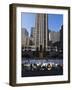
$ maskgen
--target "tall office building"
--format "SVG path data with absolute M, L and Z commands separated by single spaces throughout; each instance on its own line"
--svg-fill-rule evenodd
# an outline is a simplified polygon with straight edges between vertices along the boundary
M 35 43 L 35 47 L 39 49 L 39 51 L 41 47 L 42 49 L 43 51 L 43 49 L 48 47 L 48 15 L 46 14 L 38 14 L 36 15 L 36 19 L 35 26 L 36 30 Z
M 31 33 L 30 38 L 31 38 L 34 45 L 35 45 L 35 36 L 36 30 L 35 32 L 35 27 L 31 27 Z
M 29 34 L 26 28 L 22 28 L 21 31 L 21 42 L 23 47 L 28 47 L 29 45 Z
M 53 43 L 61 41 L 60 40 L 60 32 L 51 31 L 50 33 L 49 31 L 49 41 L 51 41 Z
M 60 41 L 63 45 L 63 26 L 62 24 L 60 31 Z
M 60 31 L 60 46 L 62 50 L 63 48 L 63 26 L 62 24 Z
M 35 37 L 35 27 L 31 27 L 31 33 L 30 37 Z

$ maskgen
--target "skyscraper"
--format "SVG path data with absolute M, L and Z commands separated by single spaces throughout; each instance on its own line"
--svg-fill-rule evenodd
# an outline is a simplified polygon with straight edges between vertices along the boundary
M 49 41 L 51 41 L 53 43 L 61 41 L 60 40 L 60 32 L 51 31 L 50 33 L 49 31 Z
M 28 47 L 29 45 L 29 34 L 26 28 L 21 28 L 21 38 L 22 46 L 24 47 Z
M 62 24 L 60 31 L 60 46 L 62 50 L 63 48 L 63 26 Z
M 35 36 L 36 30 L 35 32 L 35 27 L 31 27 L 31 33 L 30 38 L 32 38 L 32 41 L 35 46 Z
M 35 43 L 36 49 L 37 47 L 40 51 L 40 47 L 42 50 L 45 50 L 43 49 L 48 47 L 48 15 L 46 14 L 37 14 L 36 19 L 35 26 L 36 30 Z

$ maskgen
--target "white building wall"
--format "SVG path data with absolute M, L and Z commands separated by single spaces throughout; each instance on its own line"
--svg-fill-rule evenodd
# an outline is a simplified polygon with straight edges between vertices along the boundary
M 49 41 L 53 41 L 51 42 L 54 43 L 58 41 L 60 41 L 60 32 L 49 32 Z

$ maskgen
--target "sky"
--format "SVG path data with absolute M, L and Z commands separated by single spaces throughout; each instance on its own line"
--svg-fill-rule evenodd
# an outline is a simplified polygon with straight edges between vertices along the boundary
M 32 13 L 23 13 L 25 12 L 21 13 L 21 28 L 26 28 L 29 33 L 30 36 L 31 31 L 31 27 L 35 27 L 35 18 L 36 14 Z
M 56 31 L 56 32 L 60 30 L 61 26 L 62 24 L 63 26 L 63 15 L 61 14 L 49 14 L 48 17 L 48 26 L 51 31 Z
M 48 14 L 48 29 L 52 31 L 55 31 L 56 32 L 60 30 L 61 26 L 63 23 L 63 15 L 61 14 Z M 31 31 L 31 27 L 35 27 L 35 18 L 36 14 L 34 13 L 26 13 L 22 12 L 21 15 L 21 28 L 26 28 L 29 33 L 30 36 Z

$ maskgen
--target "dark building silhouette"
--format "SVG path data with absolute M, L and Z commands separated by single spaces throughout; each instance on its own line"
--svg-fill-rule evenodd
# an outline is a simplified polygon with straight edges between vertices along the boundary
M 63 26 L 62 24 L 60 31 L 60 46 L 62 50 L 63 48 Z

